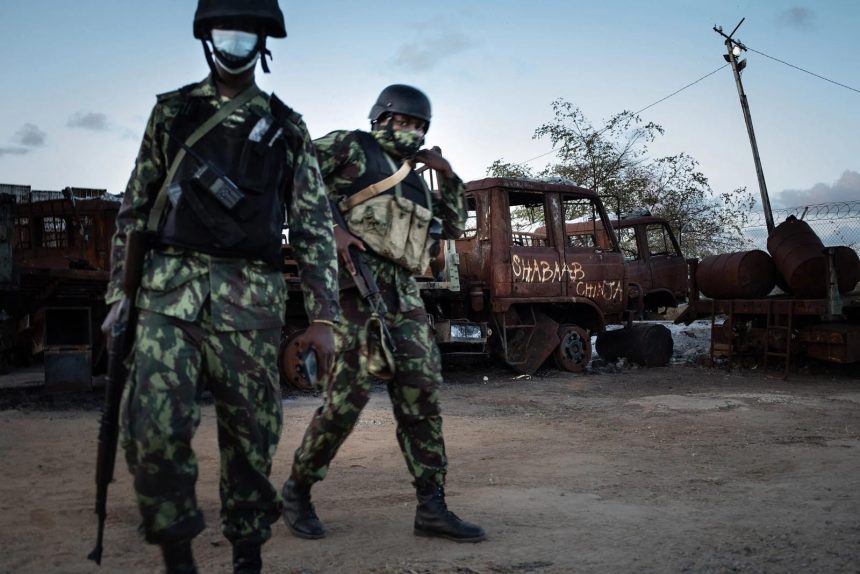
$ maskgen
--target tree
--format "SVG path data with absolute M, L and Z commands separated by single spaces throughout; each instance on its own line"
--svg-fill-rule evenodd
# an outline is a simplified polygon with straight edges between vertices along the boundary
M 486 174 L 491 177 L 498 177 L 521 178 L 529 179 L 536 177 L 531 167 L 520 164 L 507 163 L 502 159 L 497 159 L 486 169 Z
M 536 129 L 534 139 L 548 138 L 557 152 L 558 162 L 548 165 L 539 172 L 539 176 L 565 178 L 598 193 L 610 210 L 619 210 L 623 214 L 638 208 L 648 209 L 653 215 L 665 218 L 681 241 L 685 256 L 699 256 L 745 248 L 742 230 L 755 201 L 745 187 L 716 196 L 694 158 L 685 153 L 654 159 L 648 155 L 648 146 L 665 130 L 654 122 L 644 123 L 639 116 L 629 111 L 623 111 L 611 117 L 598 129 L 591 124 L 580 109 L 569 102 L 559 99 L 552 103 L 554 119 Z M 531 167 L 496 160 L 487 170 L 489 176 L 534 177 Z

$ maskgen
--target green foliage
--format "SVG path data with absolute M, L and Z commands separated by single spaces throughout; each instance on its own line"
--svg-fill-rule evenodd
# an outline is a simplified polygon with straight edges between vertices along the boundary
M 503 159 L 497 159 L 486 169 L 486 175 L 490 177 L 527 178 L 526 179 L 534 178 L 535 175 L 531 167 L 520 164 L 505 163 Z
M 608 210 L 628 213 L 637 208 L 647 208 L 653 215 L 666 218 L 681 243 L 685 256 L 701 256 L 747 248 L 742 230 L 756 201 L 745 187 L 716 195 L 695 159 L 685 153 L 653 159 L 649 154 L 649 145 L 665 131 L 656 123 L 644 123 L 640 117 L 629 111 L 623 111 L 611 117 L 599 128 L 592 125 L 580 109 L 569 102 L 559 99 L 552 103 L 554 119 L 536 129 L 534 139 L 548 138 L 557 152 L 558 162 L 546 166 L 537 176 L 566 178 L 599 194 Z M 487 170 L 488 175 L 504 177 L 535 177 L 530 167 L 497 160 Z

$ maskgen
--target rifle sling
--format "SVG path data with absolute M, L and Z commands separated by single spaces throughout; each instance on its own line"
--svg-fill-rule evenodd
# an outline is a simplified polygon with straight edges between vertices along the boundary
M 348 211 L 357 205 L 362 203 L 390 189 L 401 182 L 407 177 L 414 167 L 412 160 L 406 160 L 395 173 L 378 182 L 373 184 L 346 198 L 340 201 L 337 206 L 341 213 Z
M 189 148 L 227 118 L 235 111 L 262 92 L 255 84 L 242 93 L 228 102 L 196 129 L 186 140 L 185 145 Z M 185 149 L 180 147 L 169 168 L 149 216 L 146 229 L 151 232 L 157 232 L 161 217 L 165 209 L 168 196 L 167 190 L 173 180 L 180 165 L 186 154 Z

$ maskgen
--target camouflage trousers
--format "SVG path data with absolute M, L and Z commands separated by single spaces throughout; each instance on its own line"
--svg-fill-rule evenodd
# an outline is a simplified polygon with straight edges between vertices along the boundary
M 207 301 L 197 322 L 188 322 L 145 310 L 140 311 L 131 374 L 123 396 L 122 417 L 122 441 L 142 517 L 141 529 L 149 543 L 160 543 L 190 540 L 204 529 L 204 521 L 195 496 L 197 461 L 190 444 L 202 417 L 197 399 L 205 384 L 214 398 L 220 454 L 220 489 L 222 530 L 228 540 L 265 542 L 271 535 L 270 524 L 279 519 L 282 499 L 268 479 L 282 426 L 279 378 L 272 366 L 276 364 L 279 329 L 247 331 L 217 332 L 212 327 Z
M 389 312 L 385 319 L 396 345 L 394 356 L 396 374 L 386 383 L 397 425 L 397 438 L 409 471 L 416 481 L 429 481 L 443 486 L 447 467 L 439 402 L 438 385 L 442 382 L 440 356 L 424 308 L 419 308 L 406 313 Z M 337 327 L 340 350 L 333 375 L 324 383 L 324 403 L 315 413 L 294 456 L 291 478 L 310 485 L 324 478 L 336 453 L 354 427 L 364 406 L 367 402 L 374 378 L 367 374 L 359 342 L 360 334 L 371 311 L 353 289 L 342 292 L 340 300 L 344 321 Z

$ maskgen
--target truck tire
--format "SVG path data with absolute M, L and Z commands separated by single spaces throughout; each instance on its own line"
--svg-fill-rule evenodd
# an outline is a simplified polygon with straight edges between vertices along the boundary
M 558 331 L 560 343 L 553 353 L 554 358 L 559 368 L 571 372 L 582 372 L 590 362 L 592 352 L 590 335 L 587 330 L 575 325 L 562 325 Z

